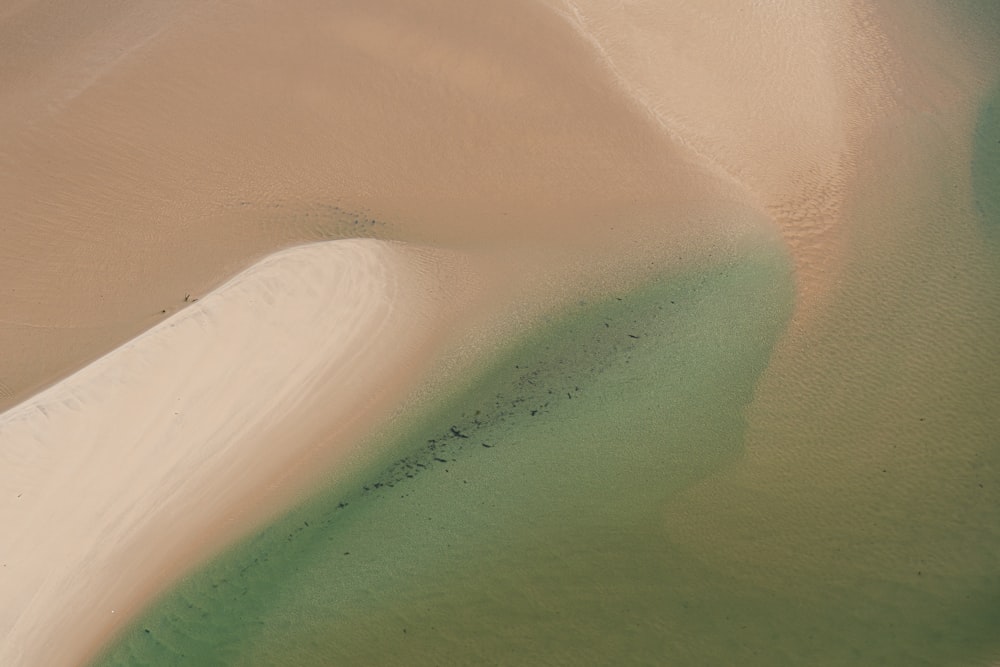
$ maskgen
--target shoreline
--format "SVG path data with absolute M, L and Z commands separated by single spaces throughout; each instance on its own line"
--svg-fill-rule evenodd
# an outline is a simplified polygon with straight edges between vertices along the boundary
M 287 250 L 266 258 L 181 312 L 24 403 L 0 415 L 0 450 L 5 458 L 0 485 L 5 491 L 0 511 L 6 530 L 0 548 L 3 558 L 3 642 L 0 658 L 5 664 L 65 664 L 127 620 L 148 596 L 183 569 L 288 502 L 277 484 L 296 458 L 321 445 L 329 461 L 351 456 L 353 438 L 405 384 L 406 368 L 420 342 L 435 333 L 420 292 L 436 288 L 414 270 L 414 257 L 399 245 L 373 241 L 337 241 Z M 412 342 L 400 345 L 396 327 L 409 328 Z M 243 507 L 253 496 L 253 510 Z
M 106 4 L 83 12 L 64 0 L 23 0 L 0 16 L 0 44 L 11 67 L 0 74 L 0 167 L 0 203 L 11 220 L 0 231 L 0 525 L 11 527 L 0 538 L 0 662 L 71 663 L 100 649 L 106 639 L 176 577 L 291 506 L 320 483 L 375 455 L 362 441 L 447 388 L 511 337 L 551 318 L 559 306 L 589 302 L 661 274 L 776 242 L 787 254 L 795 292 L 792 316 L 778 341 L 748 413 L 756 456 L 786 430 L 791 444 L 808 426 L 831 435 L 818 416 L 853 379 L 808 393 L 854 361 L 850 327 L 866 322 L 874 336 L 890 329 L 876 317 L 914 252 L 917 215 L 966 216 L 973 189 L 963 178 L 965 136 L 1000 49 L 984 21 L 927 0 L 902 8 L 881 0 L 810 1 L 794 6 L 635 2 L 611 12 L 592 0 L 516 0 L 499 10 L 448 1 L 427 5 L 304 2 L 295 13 L 280 5 Z M 911 217 L 902 208 L 948 183 L 952 199 L 932 199 Z M 931 268 L 984 260 L 971 250 L 925 263 Z M 899 310 L 927 279 L 917 272 L 899 288 Z M 831 372 L 817 355 L 819 342 L 845 357 Z M 892 378 L 911 368 L 926 345 L 919 339 Z M 818 406 L 786 424 L 782 415 L 811 400 Z M 945 326 L 913 316 L 915 332 Z M 835 317 L 847 296 L 864 305 Z M 775 454 L 773 473 L 796 477 Z M 821 460 L 804 448 L 800 471 Z M 872 434 L 892 423 L 887 415 L 869 423 Z M 887 385 L 860 381 L 853 394 Z M 978 423 L 973 396 L 965 423 Z M 858 440 L 851 432 L 826 450 Z

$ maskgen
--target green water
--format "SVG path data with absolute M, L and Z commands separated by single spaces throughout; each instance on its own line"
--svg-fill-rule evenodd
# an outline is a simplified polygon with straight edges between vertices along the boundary
M 983 106 L 977 119 L 972 167 L 972 179 L 977 207 L 984 224 L 994 240 L 1000 239 L 1000 85 L 993 91 Z
M 679 577 L 675 561 L 682 558 L 658 524 L 661 507 L 680 491 L 738 459 L 744 425 L 741 413 L 790 312 L 792 293 L 787 260 L 779 251 L 764 249 L 756 256 L 691 275 L 675 277 L 605 302 L 580 306 L 502 359 L 469 390 L 426 418 L 390 449 L 395 455 L 301 508 L 186 580 L 150 610 L 99 660 L 103 664 L 424 664 L 616 662 L 627 658 L 654 663 L 692 649 L 678 618 L 706 613 L 686 574 Z

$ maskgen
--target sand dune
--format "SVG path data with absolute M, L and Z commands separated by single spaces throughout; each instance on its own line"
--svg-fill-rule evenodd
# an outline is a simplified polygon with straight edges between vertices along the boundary
M 744 237 L 781 231 L 795 263 L 800 312 L 822 304 L 837 283 L 852 230 L 844 223 L 869 138 L 899 121 L 898 105 L 942 104 L 975 83 L 962 67 L 903 57 L 926 42 L 888 7 L 870 1 L 603 3 L 586 0 L 515 0 L 505 3 L 298 0 L 293 3 L 100 2 L 83 9 L 68 0 L 20 0 L 0 10 L 0 285 L 0 409 L 21 403 L 0 417 L 1 558 L 0 662 L 59 664 L 83 656 L 166 580 L 248 522 L 234 514 L 279 501 L 287 491 L 267 486 L 321 441 L 335 440 L 332 457 L 346 456 L 349 437 L 333 438 L 338 428 L 361 427 L 403 389 L 400 375 L 430 357 L 445 324 L 480 316 L 493 326 L 518 308 L 569 299 L 581 285 L 600 286 L 710 255 Z M 321 243 L 276 254 L 191 304 L 256 259 L 295 244 L 360 236 L 419 242 L 472 255 L 496 303 L 448 317 L 424 295 L 470 276 L 449 270 L 450 254 L 373 241 Z
M 430 281 L 420 271 L 412 252 L 378 241 L 339 241 L 292 249 L 267 258 L 184 310 L 72 376 L 0 416 L 0 509 L 2 569 L 0 576 L 0 664 L 63 664 L 134 611 L 142 595 L 191 556 L 192 544 L 212 545 L 239 513 L 240 503 L 253 496 L 252 507 L 264 506 L 275 491 L 267 485 L 318 444 L 332 440 L 341 460 L 352 423 L 362 423 L 407 372 L 407 361 L 431 328 L 425 312 Z

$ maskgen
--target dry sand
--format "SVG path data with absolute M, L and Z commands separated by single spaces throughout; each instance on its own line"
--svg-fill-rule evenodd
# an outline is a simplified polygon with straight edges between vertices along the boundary
M 875 7 L 861 0 L 834 3 L 632 2 L 615 7 L 586 0 L 517 0 L 497 5 L 443 0 L 428 3 L 301 0 L 293 3 L 105 2 L 83 6 L 64 0 L 19 0 L 0 11 L 0 409 L 16 405 L 50 383 L 66 378 L 0 418 L 4 487 L 3 598 L 4 662 L 31 664 L 57 635 L 63 663 L 76 660 L 123 617 L 191 556 L 217 544 L 206 536 L 241 499 L 252 514 L 254 486 L 281 475 L 296 453 L 323 440 L 340 452 L 353 440 L 334 434 L 344 417 L 381 391 L 404 391 L 392 364 L 431 359 L 440 329 L 463 318 L 454 308 L 431 325 L 425 318 L 442 304 L 409 303 L 422 289 L 437 290 L 456 275 L 395 246 L 361 243 L 322 245 L 271 258 L 190 307 L 187 303 L 270 251 L 302 242 L 362 235 L 426 242 L 477 257 L 497 314 L 520 300 L 546 304 L 585 280 L 595 285 L 707 254 L 771 220 L 789 242 L 804 304 L 819 306 L 836 278 L 845 233 L 839 221 L 865 137 L 892 116 L 902 72 Z M 403 350 L 391 328 L 404 325 L 407 333 L 427 332 Z M 150 329 L 70 378 L 66 375 Z M 160 529 L 184 514 L 186 529 Z
M 196 303 L 0 417 L 0 522 L 4 527 L 0 542 L 0 597 L 5 601 L 0 611 L 0 664 L 65 664 L 103 632 L 128 619 L 160 578 L 191 558 L 192 542 L 212 545 L 238 521 L 241 505 L 264 506 L 279 490 L 271 485 L 318 445 L 325 443 L 325 461 L 344 462 L 352 424 L 364 422 L 379 403 L 391 397 L 411 368 L 410 360 L 434 330 L 432 290 L 441 290 L 427 275 L 424 263 L 445 260 L 375 240 L 342 240 L 290 249 L 258 263 Z
M 184 293 L 201 294 L 270 251 L 295 243 L 356 235 L 355 219 L 378 219 L 365 234 L 457 245 L 556 243 L 570 235 L 595 249 L 621 236 L 636 203 L 659 210 L 655 231 L 682 201 L 714 199 L 712 182 L 685 169 L 682 151 L 670 147 L 652 125 L 635 116 L 582 42 L 551 13 L 527 0 L 496 7 L 459 3 L 346 2 L 246 3 L 99 3 L 83 9 L 65 0 L 34 0 L 11 8 L 0 21 L 4 65 L 0 70 L 0 277 L 0 408 L 10 406 L 142 331 L 180 306 Z M 620 219 L 617 231 L 607 219 L 580 224 L 597 205 Z

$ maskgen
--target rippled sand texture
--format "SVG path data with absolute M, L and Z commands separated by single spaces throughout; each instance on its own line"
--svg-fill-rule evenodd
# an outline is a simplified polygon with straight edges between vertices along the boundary
M 12 662 L 131 664 L 474 664 L 977 664 L 1000 658 L 1000 341 L 1000 246 L 996 231 L 1000 15 L 990 2 L 846 0 L 820 2 L 515 0 L 501 5 L 457 2 L 105 3 L 85 10 L 56 0 L 20 0 L 1 10 L 0 201 L 11 224 L 0 225 L 0 405 L 14 405 L 55 380 L 65 379 L 0 417 L 5 523 L 16 526 L 3 573 Z M 173 389 L 203 415 L 182 447 L 208 442 L 242 457 L 183 478 L 194 498 L 225 494 L 183 527 L 161 528 L 185 503 L 171 482 L 183 469 L 142 459 L 170 445 L 171 414 L 156 409 Z M 219 284 L 257 258 L 295 243 L 365 236 L 396 240 L 338 241 L 274 256 L 249 271 L 264 282 Z M 247 498 L 253 488 L 309 487 L 324 462 L 328 486 L 274 520 L 296 494 Z M 245 535 L 141 611 L 142 606 L 190 565 Z M 97 618 L 84 602 L 128 603 L 124 619 Z M 32 514 L 16 503 L 18 483 L 40 492 Z M 300 324 L 281 314 L 289 293 L 303 297 Z M 316 455 L 297 475 L 285 446 Z M 240 526 L 216 533 L 242 498 Z M 240 308 L 222 308 L 234 285 L 244 286 Z M 363 395 L 341 393 L 346 367 Z M 77 397 L 78 408 L 46 407 L 61 395 Z M 119 423 L 140 430 L 130 438 L 115 437 Z
M 733 2 L 729 0 L 664 3 L 648 2 L 608 3 L 586 0 L 552 0 L 552 4 L 598 52 L 623 88 L 672 140 L 693 150 L 713 173 L 737 186 L 779 224 L 795 259 L 801 304 L 810 305 L 837 276 L 844 237 L 840 224 L 844 201 L 856 176 L 858 152 L 870 133 L 896 105 L 898 53 L 893 52 L 868 2 Z

